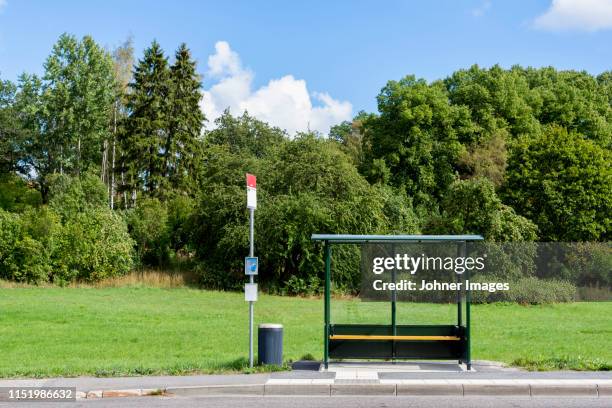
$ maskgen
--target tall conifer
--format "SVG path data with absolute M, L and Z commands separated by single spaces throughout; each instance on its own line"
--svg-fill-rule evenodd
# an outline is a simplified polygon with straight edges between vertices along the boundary
M 139 61 L 135 69 L 133 81 L 129 84 L 131 91 L 128 95 L 128 106 L 129 116 L 126 121 L 123 142 L 126 153 L 126 170 L 131 180 L 133 192 L 142 189 L 152 195 L 158 194 L 164 186 L 164 179 L 166 172 L 164 168 L 165 156 L 165 146 L 168 134 L 170 95 L 171 83 L 168 62 L 159 44 L 154 40 L 150 47 L 145 50 L 143 59 Z
M 204 117 L 199 105 L 202 96 L 200 77 L 196 71 L 196 63 L 191 57 L 191 53 L 184 42 L 175 53 L 175 62 L 171 68 L 171 100 L 168 131 L 165 152 L 166 159 L 165 168 L 172 187 L 177 190 L 188 191 L 192 185 L 200 157 L 199 151 L 200 139 Z

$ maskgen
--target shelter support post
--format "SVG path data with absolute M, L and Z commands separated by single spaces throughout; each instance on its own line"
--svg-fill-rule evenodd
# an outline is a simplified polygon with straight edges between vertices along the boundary
M 461 290 L 462 284 L 457 291 L 457 327 L 460 329 L 462 325 L 462 316 L 463 312 L 462 299 L 462 288 Z M 463 283 L 462 275 L 456 273 L 455 277 L 457 282 L 461 284 Z M 457 247 L 457 256 L 464 256 L 462 246 Z M 461 364 L 463 363 L 462 359 L 459 359 L 458 363 Z
M 325 323 L 324 332 L 324 368 L 328 370 L 329 356 L 330 321 L 330 307 L 331 285 L 331 247 L 328 241 L 325 241 L 324 247 L 325 265 L 325 283 L 324 306 L 324 319 Z
M 465 289 L 466 305 L 465 327 L 466 345 L 466 360 L 465 362 L 468 370 L 471 370 L 471 317 L 470 313 L 471 297 L 471 293 L 470 289 L 466 287 Z M 465 241 L 462 245 L 462 256 L 464 257 L 467 255 L 466 252 L 467 243 Z M 466 272 L 465 283 L 469 282 L 470 276 L 470 272 L 466 268 Z

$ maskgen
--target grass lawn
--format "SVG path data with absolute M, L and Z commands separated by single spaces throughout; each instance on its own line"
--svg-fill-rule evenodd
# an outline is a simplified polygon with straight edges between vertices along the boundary
M 168 289 L 123 287 L 117 288 L 0 288 L 0 342 L 1 348 L 0 377 L 28 376 L 43 376 L 169 374 L 243 370 L 248 353 L 248 308 L 241 293 L 226 293 L 183 288 Z M 612 365 L 612 302 L 563 304 L 544 306 L 494 305 L 477 305 L 472 307 L 473 336 L 472 353 L 474 359 L 496 360 L 537 369 L 571 368 L 580 369 L 610 369 Z M 323 300 L 260 295 L 255 307 L 256 322 L 282 323 L 285 327 L 284 359 L 295 360 L 310 354 L 319 360 L 322 356 Z M 355 300 L 332 300 L 332 320 L 336 322 L 388 322 L 389 306 L 383 303 L 362 303 Z M 417 304 L 401 304 L 398 313 L 398 323 L 452 322 L 456 312 L 446 305 Z

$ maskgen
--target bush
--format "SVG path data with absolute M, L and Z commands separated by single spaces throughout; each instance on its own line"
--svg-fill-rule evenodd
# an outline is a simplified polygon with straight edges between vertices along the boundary
M 187 250 L 190 238 L 191 225 L 195 204 L 194 200 L 192 198 L 185 196 L 179 195 L 168 201 L 167 208 L 167 215 L 169 246 L 175 251 Z
M 291 276 L 289 280 L 285 282 L 285 289 L 283 292 L 290 295 L 302 295 L 311 296 L 320 295 L 323 291 L 323 281 L 316 276 L 311 276 L 306 279 L 295 277 L 297 276 Z
M 0 209 L 0 276 L 4 279 L 12 280 L 20 282 L 37 283 L 47 281 L 51 270 L 48 257 L 48 253 L 42 244 L 28 236 L 25 232 L 20 217 L 16 214 L 8 213 Z
M 57 240 L 62 228 L 61 220 L 57 213 L 47 206 L 30 209 L 21 214 L 21 223 L 24 233 L 38 241 L 43 245 L 44 251 L 50 256 L 55 250 L 57 244 Z
M 107 208 L 91 208 L 74 216 L 63 228 L 58 240 L 58 245 L 53 257 L 54 272 L 52 278 L 55 283 L 63 283 L 76 280 L 92 282 L 106 278 L 124 275 L 129 272 L 133 265 L 133 248 L 134 242 L 128 234 L 126 225 L 122 218 Z
M 559 303 L 576 301 L 577 292 L 577 288 L 569 282 L 560 280 L 545 280 L 532 277 L 526 277 L 517 280 L 508 282 L 510 287 L 510 291 L 485 292 L 487 291 L 471 291 L 471 299 L 473 303 L 512 302 L 527 305 Z M 472 282 L 504 282 L 505 280 L 493 275 L 480 275 L 471 279 Z
M 97 175 L 91 173 L 87 173 L 79 177 L 73 177 L 66 175 L 55 175 L 51 178 L 50 185 L 50 198 L 49 205 L 55 212 L 59 214 L 64 222 L 74 218 L 75 215 L 89 208 L 108 207 L 107 188 Z
M 18 215 L 4 211 L 0 209 L 0 276 L 5 279 L 9 279 L 14 280 L 20 269 L 20 265 L 17 264 L 14 258 L 15 250 L 22 237 L 22 230 Z
M 27 236 L 25 236 L 17 243 L 12 256 L 16 268 L 13 272 L 11 279 L 20 282 L 24 282 L 37 284 L 43 282 L 47 282 L 52 271 L 47 252 L 42 243 Z
M 148 265 L 154 265 L 161 266 L 167 264 L 170 254 L 170 237 L 168 227 L 168 214 L 166 205 L 158 200 L 153 198 L 142 200 L 137 207 L 128 213 L 127 218 L 129 233 L 136 243 L 137 253 L 139 262 Z
M 540 280 L 534 277 L 529 277 L 520 280 L 511 286 L 511 290 L 508 293 L 511 301 L 521 304 L 541 304 L 552 303 L 571 302 L 575 300 L 577 291 L 576 287 L 572 284 L 566 281 L 554 280 Z
M 2 209 L 13 212 L 20 212 L 28 208 L 37 206 L 41 204 L 41 196 L 39 192 L 33 188 L 29 187 L 24 179 L 14 174 L 8 173 L 0 174 L 0 209 Z

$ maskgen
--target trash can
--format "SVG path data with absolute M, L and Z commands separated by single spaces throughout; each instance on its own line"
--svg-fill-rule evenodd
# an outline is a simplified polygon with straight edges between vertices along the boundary
M 283 326 L 280 324 L 260 324 L 258 327 L 258 361 L 261 366 L 262 364 L 269 365 L 277 365 L 279 366 L 283 364 L 282 356 L 283 348 L 282 341 L 283 343 Z

